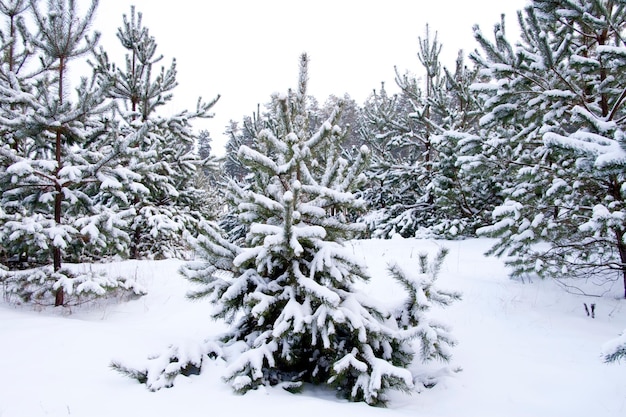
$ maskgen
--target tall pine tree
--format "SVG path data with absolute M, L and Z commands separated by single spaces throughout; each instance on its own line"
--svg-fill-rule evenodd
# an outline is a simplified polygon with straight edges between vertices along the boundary
M 110 63 L 108 55 L 101 51 L 98 55 L 95 65 L 96 69 L 111 87 L 107 95 L 116 102 L 118 110 L 115 117 L 121 137 L 135 137 L 126 152 L 125 166 L 138 177 L 125 180 L 123 201 L 133 213 L 129 229 L 130 241 L 130 254 L 131 258 L 181 256 L 186 248 L 185 235 L 196 231 L 198 222 L 214 210 L 201 205 L 208 200 L 206 190 L 196 185 L 197 174 L 204 166 L 195 149 L 196 139 L 191 123 L 194 119 L 212 117 L 210 110 L 220 97 L 206 103 L 199 101 L 194 111 L 185 110 L 172 116 L 158 113 L 172 98 L 173 91 L 178 85 L 175 59 L 167 69 L 155 67 L 163 57 L 157 54 L 157 43 L 142 22 L 142 13 L 136 13 L 135 8 L 131 6 L 131 14 L 123 16 L 123 25 L 118 30 L 117 36 L 127 53 L 125 65 L 119 67 Z
M 6 221 L 2 222 L 0 234 L 9 253 L 42 264 L 52 263 L 52 277 L 56 305 L 65 304 L 65 295 L 74 293 L 77 280 L 61 269 L 64 257 L 74 255 L 87 245 L 98 247 L 116 244 L 116 240 L 124 238 L 119 233 L 119 213 L 99 205 L 93 197 L 109 177 L 116 175 L 122 144 L 111 142 L 109 121 L 111 105 L 106 101 L 107 85 L 98 83 L 95 77 L 81 79 L 73 97 L 69 90 L 68 69 L 73 60 L 92 53 L 99 37 L 98 33 L 91 33 L 89 27 L 93 19 L 98 2 L 93 0 L 83 16 L 79 16 L 75 2 L 71 0 L 49 0 L 44 10 L 33 0 L 27 5 L 23 2 L 4 3 L 2 8 L 9 18 L 12 37 L 7 47 L 9 64 L 3 67 L 3 79 L 0 95 L 3 129 L 10 131 L 0 149 L 3 167 L 1 182 L 1 201 Z M 32 13 L 32 25 L 38 30 L 31 34 L 21 17 L 15 18 L 26 9 Z M 16 47 L 20 35 L 29 46 L 20 53 Z M 38 54 L 39 61 L 23 62 L 29 53 Z

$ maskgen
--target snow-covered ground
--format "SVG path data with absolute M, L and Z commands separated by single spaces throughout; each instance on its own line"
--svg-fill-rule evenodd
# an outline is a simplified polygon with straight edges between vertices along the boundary
M 301 394 L 291 394 L 279 388 L 260 389 L 241 396 L 232 393 L 230 387 L 220 380 L 226 366 L 220 360 L 207 362 L 200 376 L 178 377 L 174 388 L 150 393 L 144 386 L 109 369 L 110 360 L 120 359 L 127 363 L 142 361 L 151 353 L 158 353 L 171 344 L 199 342 L 224 330 L 224 325 L 208 318 L 212 307 L 207 301 L 191 302 L 184 297 L 189 285 L 177 272 L 182 261 L 129 261 L 100 266 L 111 273 L 135 277 L 149 290 L 148 295 L 137 300 L 115 304 L 105 303 L 68 312 L 50 308 L 17 307 L 0 302 L 0 417 L 75 416 L 83 417 L 142 416 L 280 416 L 296 414 L 300 417 L 338 416 L 517 417 L 595 417 L 626 416 L 626 363 L 607 365 L 600 358 L 601 346 L 626 328 L 626 301 L 619 298 L 620 284 L 600 299 L 570 294 L 551 281 L 525 283 L 510 281 L 501 260 L 482 256 L 491 243 L 485 239 L 448 242 L 403 239 L 356 241 L 351 244 L 356 255 L 366 260 L 373 280 L 363 289 L 378 298 L 393 299 L 400 290 L 385 274 L 386 263 L 393 259 L 404 265 L 417 265 L 419 252 L 435 252 L 439 244 L 451 249 L 438 282 L 440 287 L 463 291 L 463 300 L 446 309 L 437 310 L 432 313 L 450 324 L 458 341 L 450 367 L 463 370 L 444 377 L 435 388 L 409 396 L 395 392 L 387 410 L 339 400 L 328 390 L 309 387 Z M 587 318 L 583 305 L 596 303 L 596 319 Z M 447 365 L 429 364 L 430 369 Z

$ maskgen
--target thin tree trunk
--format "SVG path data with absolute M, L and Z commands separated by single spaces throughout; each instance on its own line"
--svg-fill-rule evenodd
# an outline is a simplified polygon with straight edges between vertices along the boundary
M 62 193 L 62 188 L 60 183 L 59 172 L 61 168 L 61 133 L 57 131 L 56 138 L 56 154 L 57 168 L 55 189 L 56 191 L 54 203 L 54 214 L 55 222 L 58 227 L 61 223 L 62 203 L 63 198 Z M 58 272 L 61 268 L 62 264 L 62 259 L 61 248 L 53 244 L 53 258 L 54 272 Z M 55 302 L 55 306 L 61 306 L 64 302 L 64 295 L 63 288 L 59 287 L 56 292 Z
M 59 175 L 62 168 L 62 135 L 60 130 L 56 130 L 55 151 L 55 155 L 57 164 L 57 168 L 55 177 L 56 181 L 55 188 L 56 192 L 54 204 L 54 212 L 55 222 L 58 227 L 61 223 L 62 213 L 63 192 Z M 53 256 L 54 272 L 58 272 L 61 268 L 62 264 L 62 257 L 61 248 L 53 244 Z M 63 101 L 63 86 L 64 60 L 61 56 L 59 66 L 59 101 L 61 105 Z M 60 287 L 56 290 L 55 299 L 55 306 L 59 306 L 64 304 L 64 291 L 62 287 Z
M 139 259 L 139 248 L 141 240 L 141 232 L 140 227 L 136 227 L 134 230 L 133 234 L 131 251 L 131 259 Z

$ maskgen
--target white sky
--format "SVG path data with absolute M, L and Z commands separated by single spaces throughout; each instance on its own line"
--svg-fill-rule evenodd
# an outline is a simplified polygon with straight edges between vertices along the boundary
M 508 34 L 517 35 L 516 11 L 526 6 L 527 0 L 386 0 L 382 1 L 330 0 L 303 1 L 291 0 L 234 0 L 216 1 L 180 0 L 172 2 L 149 0 L 101 0 L 94 28 L 102 33 L 101 45 L 105 46 L 114 62 L 123 63 L 123 53 L 115 36 L 124 14 L 129 14 L 131 4 L 143 15 L 143 22 L 155 38 L 166 65 L 175 57 L 177 61 L 179 85 L 175 91 L 171 111 L 194 108 L 199 95 L 208 100 L 221 93 L 221 98 L 214 108 L 215 118 L 194 126 L 211 131 L 216 152 L 220 153 L 225 139 L 222 135 L 229 120 L 241 121 L 243 115 L 251 115 L 257 105 L 266 103 L 273 92 L 282 92 L 296 85 L 299 55 L 306 51 L 311 59 L 309 71 L 309 92 L 322 102 L 331 94 L 341 96 L 348 92 L 359 104 L 384 81 L 389 92 L 394 92 L 394 67 L 421 75 L 417 57 L 418 37 L 424 36 L 427 23 L 443 45 L 442 58 L 444 65 L 453 68 L 458 49 L 469 51 L 477 48 L 472 33 L 472 26 L 477 23 L 485 33 L 490 33 L 503 12 L 507 16 Z

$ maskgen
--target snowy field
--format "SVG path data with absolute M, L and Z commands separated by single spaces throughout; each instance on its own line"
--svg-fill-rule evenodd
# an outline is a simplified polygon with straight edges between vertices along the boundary
M 299 417 L 369 416 L 480 417 L 626 417 L 626 363 L 607 365 L 600 358 L 601 346 L 626 328 L 626 301 L 618 298 L 622 290 L 619 284 L 601 299 L 570 294 L 553 282 L 520 283 L 509 280 L 502 260 L 482 257 L 492 242 L 484 239 L 453 242 L 396 239 L 385 241 L 356 241 L 351 244 L 356 255 L 366 260 L 373 279 L 365 289 L 373 296 L 391 300 L 401 291 L 385 274 L 386 263 L 394 258 L 402 265 L 417 265 L 419 252 L 435 252 L 440 244 L 451 249 L 438 282 L 440 287 L 462 291 L 464 299 L 450 307 L 433 313 L 450 324 L 458 341 L 451 364 L 432 363 L 427 368 L 463 368 L 459 373 L 450 373 L 434 388 L 412 396 L 392 392 L 389 407 L 385 409 L 340 400 L 327 390 L 309 387 L 301 394 L 291 394 L 279 388 L 260 389 L 241 396 L 232 393 L 230 387 L 220 380 L 226 366 L 220 360 L 207 362 L 201 375 L 178 378 L 174 388 L 150 393 L 144 386 L 109 369 L 110 360 L 143 361 L 149 354 L 160 352 L 170 344 L 199 342 L 222 331 L 224 325 L 210 320 L 211 305 L 207 301 L 189 302 L 184 297 L 189 285 L 177 272 L 182 261 L 129 261 L 101 266 L 111 273 L 135 277 L 149 290 L 148 295 L 137 300 L 116 304 L 106 303 L 67 311 L 11 306 L 0 301 L 0 417 L 76 416 L 84 417 L 143 416 L 149 417 L 172 416 L 282 416 L 295 414 Z M 586 317 L 583 302 L 596 304 L 596 319 Z

